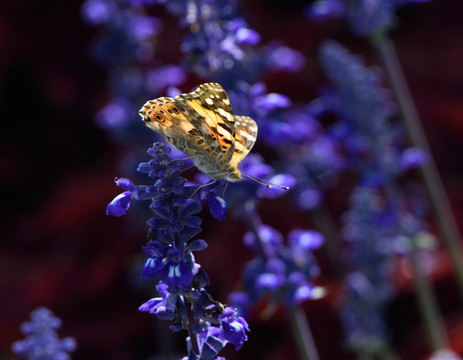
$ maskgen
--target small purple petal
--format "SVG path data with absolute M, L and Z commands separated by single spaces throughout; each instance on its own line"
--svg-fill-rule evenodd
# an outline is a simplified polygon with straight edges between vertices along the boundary
M 259 34 L 255 31 L 247 28 L 239 28 L 235 35 L 236 40 L 238 44 L 248 45 L 250 46 L 255 45 L 259 43 L 261 38 Z
M 207 245 L 206 241 L 199 239 L 194 241 L 187 246 L 186 251 L 200 251 L 206 249 L 208 245 Z
M 273 110 L 279 108 L 286 108 L 290 106 L 291 104 L 291 100 L 286 96 L 281 94 L 275 93 L 272 93 L 256 98 L 255 102 L 255 106 L 258 107 L 262 108 L 266 110 Z
M 259 197 L 264 198 L 274 199 L 286 194 L 289 190 L 279 187 L 282 186 L 289 187 L 290 189 L 296 185 L 296 179 L 292 175 L 286 174 L 279 174 L 272 176 L 268 181 L 271 187 L 272 188 L 263 187 L 258 189 L 258 193 Z
M 429 160 L 429 154 L 425 151 L 421 149 L 417 148 L 408 148 L 401 154 L 400 163 L 400 170 L 404 171 L 422 166 L 426 164 Z
M 293 229 L 288 235 L 288 243 L 291 248 L 295 251 L 301 251 L 308 252 L 319 248 L 323 245 L 324 241 L 323 236 L 319 232 L 312 230 Z
M 293 301 L 297 304 L 298 304 L 306 300 L 312 299 L 314 296 L 314 286 L 313 286 L 309 284 L 304 284 L 306 285 L 299 286 L 296 290 L 293 295 Z
M 154 279 L 158 276 L 159 276 L 160 272 L 162 269 L 162 259 L 158 257 L 159 258 L 148 258 L 145 263 L 144 267 L 141 274 L 141 277 L 147 279 Z
M 124 215 L 125 215 L 126 212 L 130 207 L 131 192 L 127 191 L 122 193 L 117 196 L 109 203 L 107 207 L 106 212 L 107 215 L 111 215 L 117 217 Z
M 283 285 L 285 281 L 285 277 L 280 275 L 278 275 L 271 273 L 263 273 L 256 279 L 255 284 L 256 287 L 264 290 L 273 291 L 277 290 L 279 287 Z
M 165 264 L 161 274 L 162 281 L 170 287 L 174 289 L 183 289 L 191 287 L 191 283 L 193 280 L 193 274 L 189 266 L 183 261 L 177 263 L 172 261 L 166 264 Z
M 207 200 L 210 212 L 213 217 L 218 220 L 222 220 L 225 218 L 227 211 L 226 203 L 224 199 L 223 199 L 219 196 L 213 193 L 208 193 L 207 196 Z
M 245 331 L 250 331 L 247 322 L 241 317 L 231 318 L 231 317 L 222 322 L 223 334 L 226 340 L 235 346 L 236 350 L 238 350 L 242 347 L 244 343 L 248 338 Z

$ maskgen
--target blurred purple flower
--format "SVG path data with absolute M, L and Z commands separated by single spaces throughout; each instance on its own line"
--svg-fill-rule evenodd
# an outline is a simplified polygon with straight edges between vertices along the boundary
M 319 20 L 323 20 L 332 17 L 344 17 L 348 21 L 352 31 L 357 35 L 366 36 L 370 36 L 376 33 L 389 31 L 395 26 L 395 12 L 399 6 L 414 3 L 426 2 L 429 0 L 362 0 L 358 1 L 336 0 L 318 0 L 307 7 L 307 15 L 310 19 Z
M 92 25 L 98 25 L 109 22 L 111 18 L 115 13 L 117 8 L 116 7 L 112 0 L 88 0 L 83 3 L 81 10 L 82 17 L 87 24 Z
M 399 166 L 400 170 L 403 171 L 423 166 L 429 161 L 429 154 L 425 151 L 421 149 L 415 148 L 409 148 L 404 151 L 401 155 Z
M 118 128 L 125 126 L 128 122 L 130 118 L 130 114 L 133 110 L 131 105 L 123 98 L 116 98 L 115 100 L 104 107 L 96 114 L 96 120 L 99 126 L 105 129 Z
M 30 316 L 30 322 L 26 322 L 22 324 L 21 329 L 22 333 L 27 337 L 23 340 L 12 343 L 12 351 L 16 354 L 24 358 L 31 360 L 66 360 L 71 359 L 69 353 L 76 349 L 76 342 L 74 338 L 70 337 L 59 339 L 56 330 L 60 328 L 61 324 L 61 320 L 55 317 L 51 311 L 44 307 L 40 307 L 33 311 Z
M 156 94 L 160 93 L 163 90 L 170 87 L 175 87 L 183 84 L 186 78 L 186 74 L 184 69 L 180 66 L 174 65 L 166 65 L 152 71 L 147 74 L 147 86 L 149 91 Z
M 285 46 L 270 46 L 266 49 L 267 53 L 267 59 L 269 66 L 270 70 L 274 71 L 278 71 L 282 70 L 294 72 L 300 71 L 305 65 L 305 57 L 299 52 L 295 50 Z

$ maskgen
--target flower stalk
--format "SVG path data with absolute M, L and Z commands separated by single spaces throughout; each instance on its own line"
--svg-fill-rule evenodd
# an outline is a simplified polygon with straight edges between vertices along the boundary
M 444 326 L 438 310 L 437 301 L 429 283 L 426 278 L 425 273 L 419 258 L 419 251 L 417 244 L 416 237 L 412 237 L 411 241 L 413 249 L 410 252 L 409 257 L 412 267 L 414 276 L 413 276 L 416 288 L 418 304 L 420 308 L 420 312 L 423 318 L 425 328 L 431 348 L 432 352 L 436 352 L 447 347 L 448 343 Z
M 382 61 L 391 86 L 395 94 L 396 99 L 411 141 L 415 147 L 425 150 L 429 155 L 429 161 L 420 168 L 442 234 L 442 237 L 453 265 L 461 297 L 463 298 L 463 263 L 461 260 L 462 248 L 460 243 L 461 237 L 445 191 L 434 161 L 415 106 L 404 76 L 393 42 L 385 35 L 385 34 L 381 34 L 374 37 L 371 41 L 376 48 Z
M 293 336 L 298 347 L 299 352 L 301 360 L 318 360 L 320 359 L 313 337 L 310 327 L 304 312 L 300 305 L 291 305 L 287 307 L 288 318 L 289 318 Z

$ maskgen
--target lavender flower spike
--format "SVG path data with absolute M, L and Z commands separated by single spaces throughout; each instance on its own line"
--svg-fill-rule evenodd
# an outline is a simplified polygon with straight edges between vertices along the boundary
M 61 320 L 55 317 L 51 311 L 44 307 L 40 307 L 32 312 L 30 316 L 31 321 L 22 324 L 21 329 L 26 336 L 24 340 L 14 342 L 12 345 L 12 351 L 16 354 L 28 360 L 65 360 L 70 359 L 69 352 L 75 351 L 76 345 L 74 338 L 70 337 L 59 339 L 56 331 L 61 325 Z
M 117 179 L 115 183 L 126 191 L 115 198 L 108 206 L 107 214 L 117 216 L 122 215 L 128 209 L 131 200 L 151 200 L 150 208 L 155 215 L 147 222 L 149 229 L 149 241 L 142 249 L 148 256 L 141 274 L 143 278 L 153 280 L 159 296 L 150 299 L 139 307 L 139 311 L 147 312 L 172 323 L 170 327 L 173 331 L 187 330 L 189 335 L 187 342 L 189 360 L 216 359 L 220 351 L 230 342 L 238 350 L 247 339 L 248 326 L 244 319 L 236 315 L 236 310 L 224 307 L 220 302 L 213 300 L 204 288 L 209 282 L 207 275 L 195 261 L 193 252 L 203 250 L 208 246 L 204 240 L 192 240 L 201 230 L 201 219 L 196 215 L 202 208 L 201 199 L 207 200 L 212 215 L 217 218 L 225 217 L 226 202 L 210 189 L 205 194 L 194 186 L 185 187 L 186 180 L 181 175 L 182 161 L 172 161 L 168 156 L 170 148 L 156 142 L 147 152 L 153 157 L 150 161 L 139 164 L 138 171 L 147 175 L 153 179 L 153 185 L 137 186 L 127 179 Z

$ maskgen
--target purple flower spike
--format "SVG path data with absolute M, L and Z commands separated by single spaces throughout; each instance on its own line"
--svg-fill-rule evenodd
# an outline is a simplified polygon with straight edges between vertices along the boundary
M 61 320 L 55 317 L 51 311 L 46 308 L 42 307 L 33 311 L 30 316 L 31 321 L 23 323 L 21 329 L 26 338 L 21 341 L 17 341 L 12 344 L 12 351 L 16 354 L 30 360 L 40 360 L 44 359 L 55 360 L 71 360 L 69 353 L 75 350 L 76 344 L 75 339 L 70 337 L 59 339 L 56 331 L 61 325 Z

